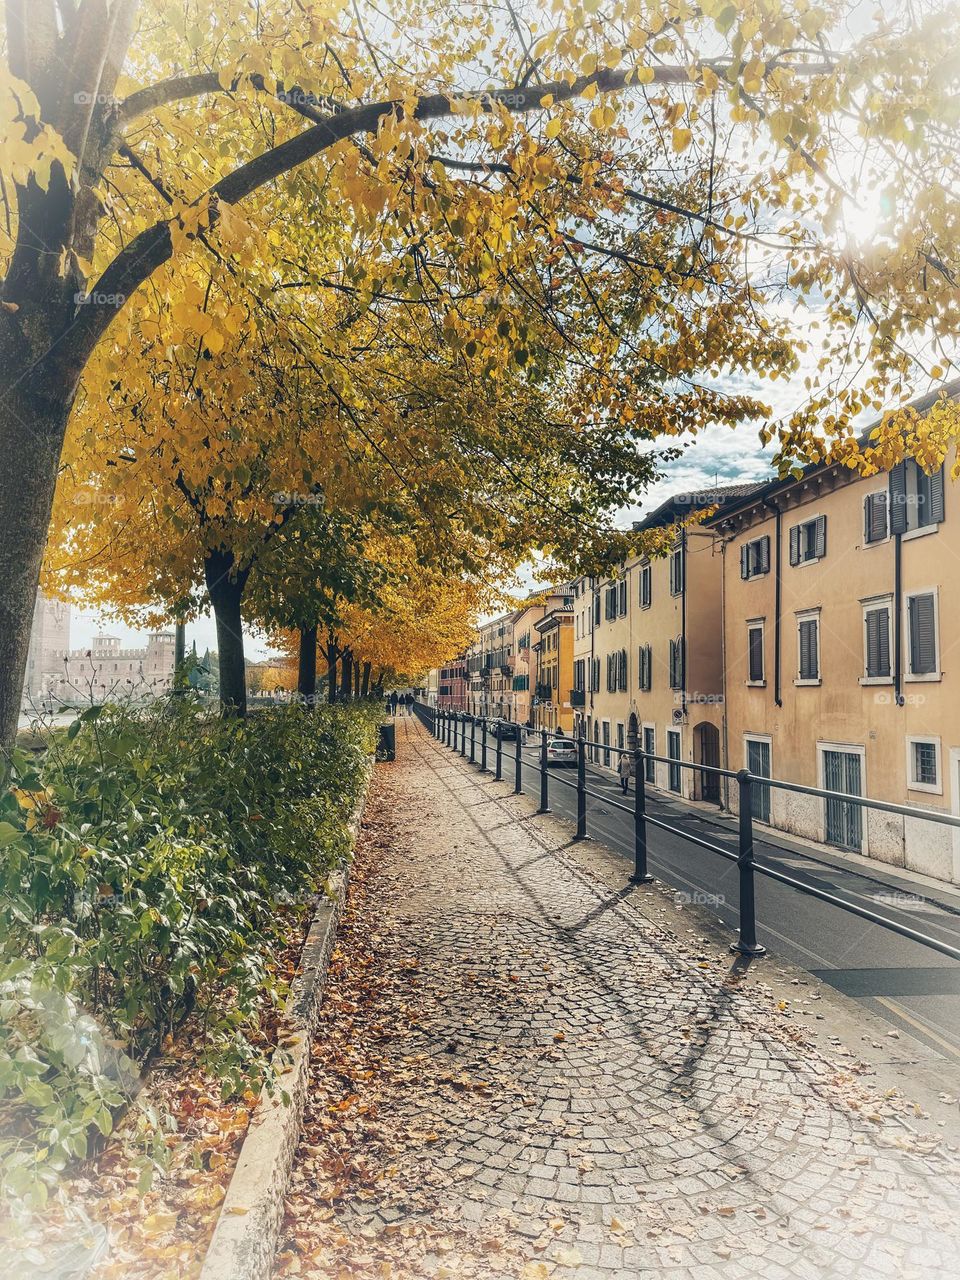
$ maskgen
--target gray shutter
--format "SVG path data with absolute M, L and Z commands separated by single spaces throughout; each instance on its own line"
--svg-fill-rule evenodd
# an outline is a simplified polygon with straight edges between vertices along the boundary
M 889 625 L 889 610 L 885 607 L 868 611 L 866 621 L 866 637 L 867 647 L 866 664 L 867 676 L 877 678 L 890 676 Z
M 934 598 L 932 593 L 911 597 L 909 603 L 910 637 L 910 670 L 913 675 L 933 674 L 936 670 L 936 643 Z
M 906 483 L 906 468 L 904 463 L 900 463 L 890 471 L 889 482 L 890 530 L 892 534 L 903 534 L 907 528 Z
M 801 621 L 799 627 L 800 651 L 800 679 L 817 679 L 819 675 L 817 667 L 817 647 L 816 643 L 817 629 L 817 622 L 811 619 Z
M 760 573 L 768 573 L 770 569 L 770 539 L 769 535 L 764 535 L 760 540 Z
M 790 528 L 789 535 L 789 558 L 791 566 L 795 566 L 799 564 L 800 558 L 800 525 L 795 525 Z
M 941 523 L 944 518 L 944 484 L 943 467 L 941 466 L 929 479 L 929 493 L 930 515 L 929 523 Z
M 740 553 L 740 563 L 741 579 L 746 580 L 750 576 L 749 569 L 749 543 L 745 543 L 741 548 Z
M 763 680 L 762 630 L 758 627 L 751 627 L 748 632 L 748 644 L 749 652 L 748 657 L 749 679 L 754 682 Z
M 669 672 L 670 688 L 677 688 L 676 673 L 676 641 L 671 639 L 669 643 Z
M 887 494 L 882 492 L 867 495 L 864 502 L 864 534 L 866 542 L 871 543 L 883 540 L 887 535 Z
M 818 559 L 824 557 L 826 553 L 826 516 L 821 515 L 816 518 L 815 539 L 815 555 Z

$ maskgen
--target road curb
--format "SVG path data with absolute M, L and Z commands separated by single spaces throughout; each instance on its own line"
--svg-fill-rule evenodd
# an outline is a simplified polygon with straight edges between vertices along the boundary
M 279 1032 L 286 1062 L 273 1093 L 262 1095 L 251 1120 L 199 1274 L 199 1280 L 270 1280 L 284 1213 L 284 1199 L 308 1091 L 310 1052 L 338 926 L 348 892 L 350 861 L 330 878 L 328 894 L 318 905 L 309 930 Z M 356 844 L 372 771 L 371 761 L 350 825 L 348 860 Z M 290 1099 L 285 1105 L 281 1092 Z

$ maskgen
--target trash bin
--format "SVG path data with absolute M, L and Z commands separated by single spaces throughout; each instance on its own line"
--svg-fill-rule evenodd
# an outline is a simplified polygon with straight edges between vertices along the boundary
M 394 721 L 380 723 L 376 755 L 377 761 L 391 762 L 395 760 L 396 725 Z

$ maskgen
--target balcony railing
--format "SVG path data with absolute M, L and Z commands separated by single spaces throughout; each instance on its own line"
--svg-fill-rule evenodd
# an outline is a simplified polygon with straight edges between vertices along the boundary
M 586 706 L 585 690 L 579 689 L 572 689 L 570 692 L 570 703 L 572 708 L 582 708 Z

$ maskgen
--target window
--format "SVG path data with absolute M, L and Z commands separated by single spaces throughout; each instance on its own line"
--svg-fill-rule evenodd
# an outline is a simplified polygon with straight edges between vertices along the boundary
M 912 790 L 918 790 L 938 793 L 942 791 L 940 764 L 940 738 L 931 738 L 912 737 L 907 739 L 907 771 L 908 787 Z
M 867 495 L 864 500 L 864 540 L 867 545 L 883 541 L 888 537 L 888 495 L 884 490 Z
M 891 654 L 891 602 L 889 597 L 881 601 L 872 601 L 864 605 L 864 681 L 886 681 L 892 677 Z
M 578 691 L 585 691 L 585 659 L 579 659 L 574 661 L 574 689 Z
M 666 734 L 667 740 L 667 755 L 670 761 L 668 768 L 668 786 L 670 790 L 679 794 L 681 790 L 681 770 L 679 762 L 681 758 L 681 736 L 679 730 L 668 729 Z
M 741 546 L 741 579 L 746 580 L 768 573 L 770 568 L 770 539 L 768 534 L 748 542 Z
M 894 468 L 890 473 L 889 486 L 890 533 L 908 534 L 921 529 L 934 529 L 944 518 L 944 486 L 942 465 L 933 475 L 927 475 L 912 458 Z
M 684 549 L 681 545 L 672 551 L 670 557 L 670 593 L 674 596 L 682 594 L 684 587 Z
M 600 622 L 600 600 L 599 591 L 594 593 L 593 602 L 593 623 L 594 627 L 598 626 Z
M 626 615 L 628 606 L 627 593 L 627 582 L 625 577 L 618 584 L 618 613 L 621 617 Z
M 937 635 L 937 596 L 934 591 L 908 595 L 906 599 L 908 672 L 906 678 L 919 679 L 939 679 L 939 659 Z
M 748 624 L 747 636 L 748 644 L 748 683 L 752 685 L 763 685 L 765 681 L 764 660 L 764 627 L 762 621 Z
M 601 725 L 602 731 L 602 739 L 605 750 L 604 749 L 602 763 L 609 769 L 611 761 L 611 754 L 609 749 L 610 743 L 610 724 L 609 720 L 603 720 Z
M 790 564 L 793 566 L 816 561 L 823 558 L 826 553 L 826 516 L 819 515 L 790 528 Z
M 607 587 L 605 593 L 605 601 L 604 616 L 606 620 L 610 620 L 615 619 L 618 615 L 618 588 L 616 584 Z
M 627 655 L 625 649 L 621 651 L 607 655 L 607 691 L 616 692 L 627 691 Z
M 684 642 L 682 636 L 675 639 L 671 639 L 669 643 L 669 665 L 670 689 L 682 689 L 684 685 Z
M 591 661 L 591 677 L 590 690 L 594 692 L 599 692 L 600 688 L 600 658 L 593 658 Z
M 820 649 L 819 612 L 798 615 L 798 684 L 816 684 L 820 682 Z
M 646 609 L 651 607 L 652 595 L 652 568 L 650 564 L 646 564 L 640 567 L 639 578 L 639 608 Z
M 655 783 L 656 777 L 656 761 L 650 757 L 656 755 L 656 732 L 654 726 L 643 726 L 643 748 L 646 758 L 644 762 L 645 780 L 651 783 Z
M 639 647 L 638 658 L 639 688 L 644 691 L 650 691 L 652 686 L 652 647 L 649 643 Z
M 745 736 L 745 761 L 747 770 L 756 777 L 771 778 L 771 740 L 766 737 Z M 751 785 L 751 802 L 752 816 L 759 821 L 770 823 L 770 803 L 771 787 L 754 781 Z
M 616 746 L 622 751 L 625 747 L 625 740 L 624 725 L 622 722 L 618 722 L 616 726 Z

